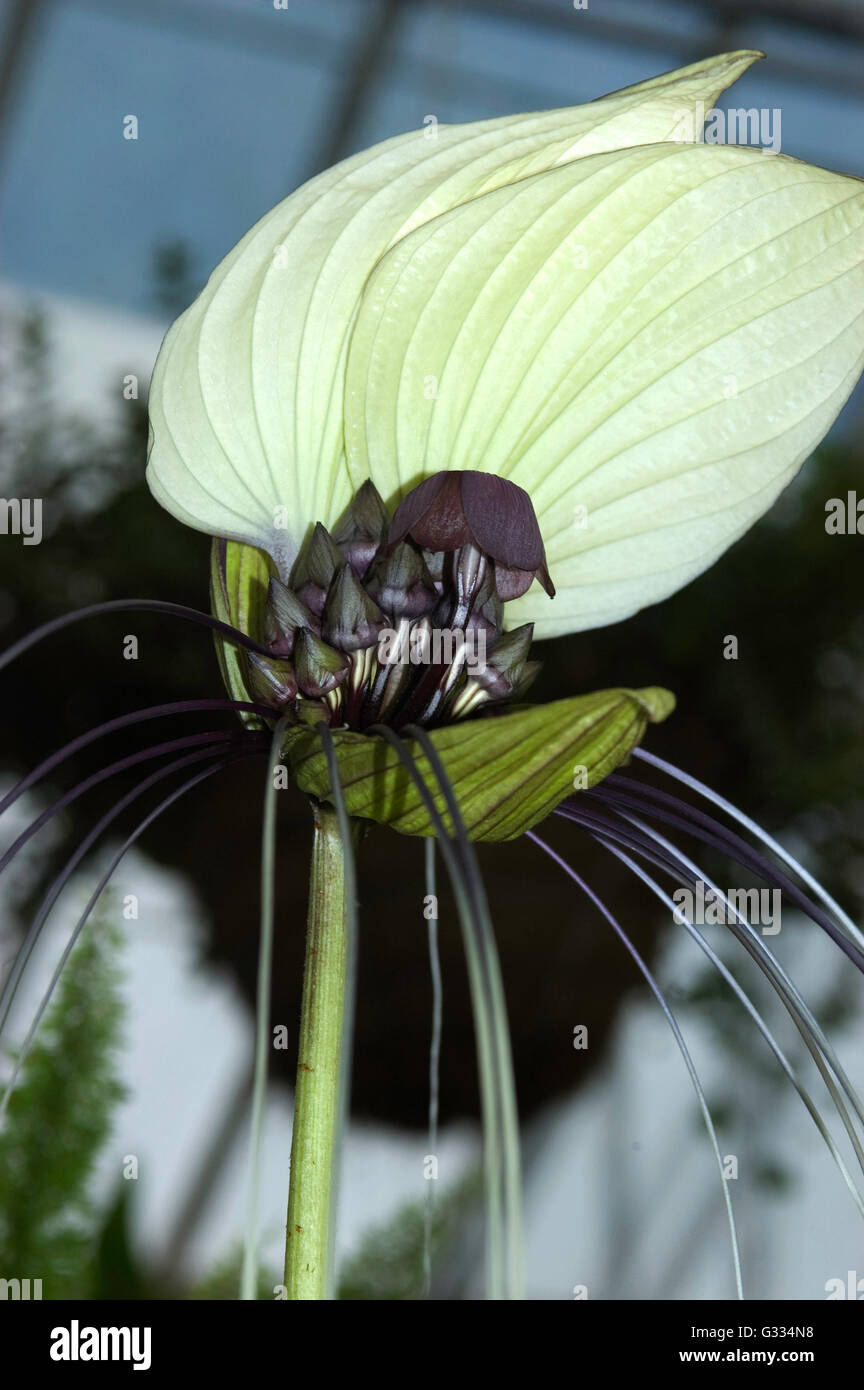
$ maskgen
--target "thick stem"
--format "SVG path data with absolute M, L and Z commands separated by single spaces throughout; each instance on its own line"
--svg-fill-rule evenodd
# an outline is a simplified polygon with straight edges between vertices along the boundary
M 349 908 L 343 844 L 336 810 L 320 803 L 314 807 L 314 834 L 291 1158 L 290 1189 L 287 1220 L 285 1278 L 288 1299 L 325 1299 L 332 1296 L 333 1217 L 339 1140 L 345 1087 L 342 1072 L 343 1050 L 346 1045 L 346 1016 L 350 1011 L 350 968 Z

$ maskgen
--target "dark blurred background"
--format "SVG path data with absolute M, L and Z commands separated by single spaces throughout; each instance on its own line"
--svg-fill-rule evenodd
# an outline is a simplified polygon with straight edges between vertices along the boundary
M 70 607 L 103 599 L 142 596 L 207 607 L 208 541 L 160 511 L 143 485 L 147 380 L 161 332 L 200 288 L 215 263 L 259 216 L 305 178 L 357 149 L 435 116 L 445 123 L 577 102 L 724 49 L 761 47 L 769 56 L 736 86 L 731 104 L 781 108 L 784 153 L 861 176 L 864 171 L 864 5 L 838 0 L 741 4 L 595 0 L 584 10 L 562 0 L 431 3 L 347 0 L 229 3 L 225 0 L 8 0 L 0 9 L 0 214 L 5 252 L 0 290 L 0 479 L 3 495 L 44 498 L 45 536 L 38 548 L 0 537 L 0 619 L 3 644 Z M 854 915 L 864 895 L 861 696 L 864 656 L 861 537 L 825 534 L 825 502 L 861 485 L 860 394 L 769 517 L 688 590 L 618 626 L 544 644 L 538 701 L 614 685 L 665 684 L 679 696 L 675 717 L 650 732 L 649 748 L 699 775 L 797 848 Z M 508 994 L 520 1106 L 525 1122 L 588 1083 L 639 976 L 609 930 L 525 842 L 482 850 Z M 209 635 L 187 625 L 140 615 L 91 620 L 37 648 L 2 677 L 2 770 L 19 775 L 81 730 L 148 704 L 222 694 Z M 364 847 L 361 878 L 362 928 L 353 1101 L 357 1116 L 413 1129 L 426 1124 L 430 979 L 422 917 L 422 846 L 374 828 Z M 254 996 L 262 764 L 227 770 L 149 829 L 143 848 L 155 863 L 188 877 L 207 915 L 202 957 L 228 971 L 251 1008 Z M 289 1023 L 290 1048 L 273 1053 L 275 1078 L 291 1086 L 302 961 L 310 814 L 299 794 L 281 800 L 274 1019 Z M 443 1121 L 478 1115 L 471 1020 L 456 916 L 442 887 L 441 941 L 447 998 L 441 1088 Z M 603 892 L 647 957 L 658 957 L 669 925 L 581 833 L 550 826 L 549 835 Z M 116 779 L 77 804 L 10 897 L 10 933 L 26 918 L 51 872 L 120 793 Z M 61 790 L 109 758 L 91 748 L 44 791 Z M 110 744 L 111 757 L 153 741 L 153 727 Z M 575 1054 L 569 1042 L 575 1022 L 589 1025 L 590 1051 Z M 122 637 L 133 631 L 141 641 L 138 661 L 122 659 Z M 202 727 L 201 721 L 160 726 L 160 738 Z M 738 636 L 738 660 L 723 659 L 726 635 Z M 138 140 L 122 138 L 126 116 L 138 117 Z M 243 1112 L 236 1100 L 225 1117 L 226 1135 Z

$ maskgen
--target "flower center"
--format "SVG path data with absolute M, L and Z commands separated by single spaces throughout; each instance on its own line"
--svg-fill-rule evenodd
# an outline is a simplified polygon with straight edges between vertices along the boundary
M 330 534 L 319 522 L 297 556 L 287 584 L 271 578 L 266 605 L 265 639 L 272 656 L 244 653 L 247 686 L 253 699 L 302 720 L 325 718 L 331 725 L 361 731 L 377 723 L 439 725 L 521 695 L 540 668 L 528 659 L 534 624 L 504 632 L 503 604 L 525 592 L 535 576 L 554 597 L 539 529 L 530 499 L 521 488 L 491 474 L 453 471 L 428 478 L 404 498 L 391 522 L 374 484 L 366 481 Z

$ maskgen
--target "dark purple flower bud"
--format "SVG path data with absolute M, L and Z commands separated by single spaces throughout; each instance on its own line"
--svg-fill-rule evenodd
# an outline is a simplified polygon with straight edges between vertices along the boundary
M 373 562 L 365 579 L 365 588 L 382 610 L 397 620 L 401 618 L 416 618 L 430 611 L 437 601 L 438 596 L 434 582 L 419 551 L 406 543 L 396 545 L 388 554 L 381 553 Z
M 540 534 L 528 495 L 514 484 L 482 472 L 452 471 L 427 479 L 403 501 L 388 532 L 382 500 L 371 481 L 363 485 L 331 532 L 318 523 L 302 545 L 287 582 L 271 577 L 264 605 L 253 599 L 255 625 L 260 624 L 270 653 L 239 654 L 247 692 L 258 703 L 299 722 L 322 718 L 334 726 L 361 731 L 384 719 L 395 730 L 415 722 L 433 727 L 521 695 L 538 667 L 527 661 L 532 626 L 503 634 L 503 601 L 522 593 L 537 576 L 552 593 Z M 226 544 L 214 551 L 212 580 L 216 610 L 230 612 Z
M 329 587 L 322 617 L 322 635 L 325 640 L 344 653 L 366 649 L 375 645 L 382 630 L 388 626 L 388 621 L 376 603 L 365 591 L 350 564 L 346 563 L 335 575 Z
M 301 693 L 312 698 L 322 698 L 342 684 L 349 672 L 349 660 L 324 642 L 312 632 L 305 628 L 299 630 L 295 639 L 294 664 L 297 680 Z
M 401 501 L 390 528 L 387 545 L 388 550 L 409 536 L 420 547 L 434 551 L 453 551 L 471 544 L 495 562 L 498 593 L 502 599 L 514 598 L 525 592 L 535 576 L 552 598 L 555 592 L 547 569 L 543 542 L 530 497 L 522 488 L 493 474 L 472 470 L 449 470 L 425 479 Z
M 356 575 L 362 579 L 386 534 L 389 518 L 381 497 L 371 480 L 366 480 L 332 530 L 332 537 L 346 561 L 350 563 Z
M 499 703 L 520 696 L 531 683 L 540 669 L 540 663 L 526 661 L 533 636 L 533 624 L 529 623 L 501 636 L 483 663 L 476 663 L 466 668 L 468 679 L 456 695 L 450 709 L 451 716 L 459 718 L 471 713 L 484 703 Z
M 523 675 L 533 636 L 534 624 L 528 623 L 501 636 L 491 653 L 487 654 L 485 665 L 470 674 L 493 700 L 507 699 L 514 693 Z
M 311 610 L 316 616 L 320 616 L 323 611 L 327 590 L 335 572 L 343 563 L 343 557 L 325 527 L 317 522 L 312 532 L 302 547 L 295 561 L 289 580 L 289 587 Z
M 296 631 L 304 626 L 316 631 L 319 623 L 307 606 L 285 585 L 278 578 L 271 578 L 269 583 L 265 619 L 265 633 L 267 641 L 275 655 L 289 657 L 292 653 Z
M 542 668 L 542 663 L 538 661 L 527 661 L 514 689 L 512 698 L 517 701 L 521 699 L 536 679 Z
M 491 639 L 503 629 L 503 603 L 493 590 L 488 598 L 484 601 L 481 595 L 476 602 L 466 625 L 466 632 L 475 629 L 484 631 L 487 635 L 487 643 L 491 643 Z M 492 578 L 490 574 L 490 589 L 492 586 Z
M 244 652 L 246 670 L 246 683 L 251 699 L 260 703 L 280 708 L 290 705 L 294 700 L 298 692 L 298 685 L 291 663 L 280 657 L 266 658 L 254 652 Z

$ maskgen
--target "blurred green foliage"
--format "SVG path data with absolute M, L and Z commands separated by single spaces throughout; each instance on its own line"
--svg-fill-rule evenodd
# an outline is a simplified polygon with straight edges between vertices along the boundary
M 205 1276 L 193 1284 L 185 1296 L 194 1301 L 237 1301 L 240 1284 L 242 1261 L 242 1248 L 239 1244 L 215 1263 Z M 281 1274 L 259 1268 L 256 1298 L 261 1301 L 273 1301 L 275 1289 L 281 1281 Z
M 339 1295 L 341 1300 L 384 1301 L 411 1301 L 436 1295 L 436 1281 L 442 1277 L 453 1279 L 450 1263 L 454 1256 L 457 1270 L 460 1238 L 473 1219 L 479 1218 L 482 1186 L 479 1172 L 472 1170 L 461 1181 L 439 1190 L 437 1184 L 431 1211 L 421 1202 L 404 1202 L 391 1219 L 369 1230 L 356 1253 L 341 1269 Z M 429 1223 L 429 1253 L 432 1279 L 429 1290 L 425 1290 L 424 1255 L 428 1219 Z
M 482 1180 L 478 1171 L 472 1170 L 460 1181 L 435 1192 L 431 1210 L 429 1249 L 432 1279 L 428 1291 L 425 1287 L 424 1255 L 428 1212 L 425 1202 L 404 1202 L 391 1218 L 369 1228 L 356 1253 L 340 1269 L 338 1299 L 348 1301 L 415 1301 L 427 1296 L 435 1299 L 439 1280 L 458 1280 L 460 1244 L 467 1229 L 480 1237 Z M 242 1253 L 238 1246 L 221 1260 L 186 1295 L 193 1300 L 235 1301 L 239 1285 Z M 281 1286 L 281 1273 L 259 1271 L 257 1299 L 273 1301 L 274 1291 Z
M 0 1135 L 0 1271 L 6 1278 L 41 1279 L 43 1299 L 90 1298 L 96 1282 L 103 1216 L 92 1199 L 92 1181 L 97 1162 L 110 1133 L 114 1111 L 125 1093 L 117 1074 L 117 1053 L 122 1029 L 118 934 L 102 920 L 90 922 L 70 957 L 31 1050 L 25 1059 Z

